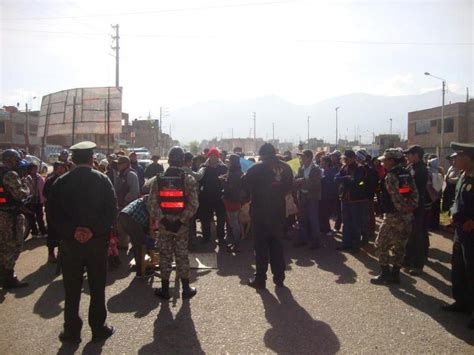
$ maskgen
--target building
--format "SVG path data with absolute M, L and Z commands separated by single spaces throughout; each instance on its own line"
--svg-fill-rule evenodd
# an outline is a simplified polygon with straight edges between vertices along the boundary
M 408 113 L 408 145 L 418 144 L 423 147 L 427 153 L 439 154 L 439 150 L 441 142 L 441 106 Z M 446 105 L 444 109 L 444 124 L 443 155 L 442 160 L 451 153 L 450 144 L 453 141 L 466 143 L 470 142 L 474 142 L 474 99 L 464 103 L 462 102 Z
M 39 111 L 28 112 L 15 112 L 15 110 L 0 110 L 0 149 L 2 150 L 11 148 L 24 149 L 30 154 L 38 156 L 40 155 L 41 141 L 37 136 L 39 116 Z
M 401 140 L 400 135 L 396 134 L 380 134 L 375 137 L 375 143 L 379 148 L 380 152 L 384 152 L 386 149 L 393 148 L 401 147 Z

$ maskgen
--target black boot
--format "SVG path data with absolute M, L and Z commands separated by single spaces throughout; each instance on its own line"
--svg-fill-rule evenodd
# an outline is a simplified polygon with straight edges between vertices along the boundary
M 189 299 L 193 297 L 197 294 L 197 292 L 196 288 L 192 287 L 190 287 L 189 283 L 189 279 L 183 279 L 185 278 L 181 279 L 183 289 L 182 293 L 182 297 L 185 299 Z
M 400 284 L 400 266 L 394 265 L 392 268 L 391 274 L 392 278 L 392 282 L 397 285 Z
M 163 299 L 169 300 L 171 298 L 169 292 L 169 280 L 162 279 L 161 283 L 163 287 L 155 289 L 155 295 Z
M 10 269 L 11 270 L 5 269 L 4 274 L 5 274 L 4 283 L 3 285 L 4 289 L 11 289 L 27 287 L 29 283 L 19 281 L 15 274 L 14 275 L 14 270 Z
M 388 284 L 392 282 L 392 279 L 390 271 L 390 267 L 387 265 L 381 265 L 381 269 L 382 271 L 380 275 L 374 278 L 372 278 L 370 282 L 373 284 L 378 285 L 384 285 Z

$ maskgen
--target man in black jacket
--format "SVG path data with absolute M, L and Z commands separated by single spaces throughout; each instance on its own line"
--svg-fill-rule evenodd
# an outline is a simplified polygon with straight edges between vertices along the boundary
M 199 199 L 199 209 L 198 214 L 201 220 L 203 237 L 204 241 L 209 241 L 211 236 L 211 222 L 215 213 L 217 221 L 216 231 L 219 244 L 224 246 L 225 228 L 225 207 L 222 198 L 222 185 L 219 177 L 227 173 L 227 168 L 220 158 L 220 154 L 217 148 L 211 148 L 207 155 L 208 158 L 199 171 L 202 176 L 200 180 Z
M 266 275 L 268 268 L 268 263 L 270 262 L 274 283 L 278 286 L 282 286 L 285 278 L 285 263 L 283 249 L 280 239 L 283 233 L 285 218 L 285 197 L 291 189 L 293 181 L 293 174 L 291 168 L 285 163 L 277 158 L 275 148 L 270 143 L 266 143 L 259 149 L 260 161 L 252 166 L 242 178 L 242 187 L 251 197 L 251 208 L 252 232 L 255 240 L 254 244 L 256 259 L 256 270 L 255 277 L 249 280 L 249 286 L 259 289 L 266 288 Z
M 425 198 L 428 181 L 428 171 L 423 159 L 424 155 L 424 151 L 422 147 L 418 145 L 412 145 L 408 150 L 404 151 L 410 164 L 408 167 L 413 175 L 419 195 L 418 206 L 413 213 L 414 217 L 413 228 L 407 245 L 406 256 L 404 263 L 409 269 L 409 275 L 416 276 L 421 274 L 426 261 L 428 245 L 429 244 L 427 227 L 425 221 Z
M 51 195 L 51 218 L 61 236 L 60 257 L 65 291 L 64 330 L 59 336 L 60 341 L 77 343 L 81 341 L 80 336 L 82 321 L 79 315 L 79 307 L 84 273 L 86 269 L 90 291 L 89 324 L 92 330 L 93 341 L 99 341 L 107 338 L 113 334 L 114 328 L 105 324 L 107 313 L 105 302 L 105 293 L 107 266 L 107 252 L 109 232 L 117 213 L 117 203 L 113 187 L 107 176 L 93 169 L 93 149 L 96 145 L 92 142 L 81 142 L 71 147 L 73 163 L 77 165 L 74 169 L 58 178 L 54 184 Z

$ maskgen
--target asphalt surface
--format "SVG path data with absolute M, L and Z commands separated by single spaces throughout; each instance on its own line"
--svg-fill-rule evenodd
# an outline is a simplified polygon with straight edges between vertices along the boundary
M 223 251 L 217 252 L 218 270 L 193 270 L 193 285 L 198 288 L 198 295 L 190 301 L 183 301 L 176 291 L 171 302 L 162 302 L 153 295 L 153 287 L 159 286 L 159 279 L 141 280 L 134 279 L 127 266 L 128 256 L 123 255 L 123 264 L 118 270 L 109 272 L 107 292 L 108 323 L 116 327 L 116 333 L 104 343 L 91 343 L 91 331 L 87 325 L 88 288 L 85 282 L 81 306 L 83 321 L 82 342 L 79 346 L 62 345 L 57 338 L 62 326 L 64 298 L 61 277 L 55 276 L 55 265 L 46 264 L 47 251 L 44 240 L 28 240 L 17 264 L 17 275 L 30 283 L 30 287 L 9 293 L 0 290 L 0 354 L 69 354 L 74 353 L 139 354 L 262 353 L 314 354 L 347 353 L 474 353 L 474 331 L 466 329 L 467 315 L 447 314 L 439 310 L 440 305 L 450 302 L 450 251 L 452 243 L 448 235 L 432 235 L 429 261 L 423 276 L 415 278 L 403 273 L 401 287 L 373 286 L 369 281 L 379 270 L 371 247 L 356 255 L 335 251 L 339 238 L 327 238 L 325 247 L 317 251 L 292 247 L 292 241 L 284 240 L 288 265 L 286 288 L 276 289 L 271 283 L 267 283 L 268 290 L 259 292 L 245 285 L 247 279 L 255 271 L 251 240 L 244 240 L 241 254 L 233 255 Z

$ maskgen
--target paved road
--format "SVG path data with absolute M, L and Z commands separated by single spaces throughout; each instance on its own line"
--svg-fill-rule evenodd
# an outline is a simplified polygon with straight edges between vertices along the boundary
M 371 286 L 369 280 L 378 270 L 372 248 L 355 256 L 334 251 L 339 239 L 328 238 L 325 248 L 315 251 L 293 248 L 291 241 L 285 241 L 286 255 L 288 262 L 287 289 L 277 290 L 271 285 L 266 292 L 258 292 L 244 285 L 254 268 L 250 239 L 244 242 L 242 253 L 236 256 L 223 252 L 217 253 L 219 270 L 198 270 L 193 273 L 194 285 L 198 287 L 199 294 L 189 302 L 175 296 L 170 302 L 162 303 L 152 294 L 152 287 L 158 285 L 159 279 L 149 282 L 134 279 L 124 263 L 119 270 L 110 272 L 107 291 L 108 321 L 117 328 L 116 334 L 105 343 L 90 343 L 91 333 L 87 326 L 88 297 L 86 285 L 81 310 L 85 325 L 82 334 L 82 343 L 77 347 L 61 345 L 57 338 L 62 325 L 63 293 L 61 278 L 55 276 L 55 266 L 45 264 L 47 251 L 43 240 L 28 241 L 18 263 L 18 275 L 30 282 L 30 287 L 11 293 L 0 293 L 0 353 L 22 354 L 79 353 L 93 354 L 102 352 L 107 354 L 128 353 L 196 354 L 203 353 L 350 353 L 473 353 L 474 332 L 465 329 L 466 315 L 440 313 L 439 304 L 450 302 L 449 269 L 451 241 L 446 237 L 433 234 L 429 261 L 424 275 L 418 279 L 402 274 L 402 287 Z

